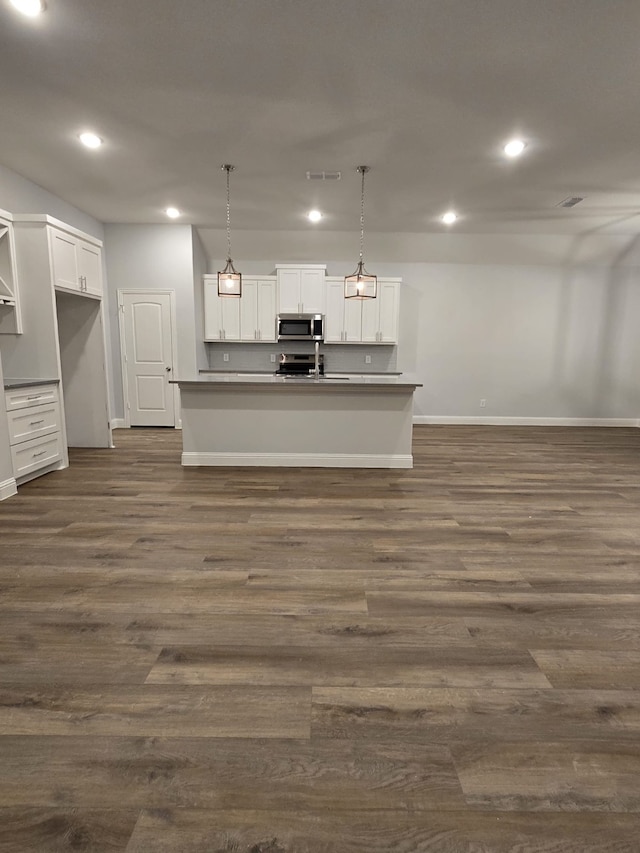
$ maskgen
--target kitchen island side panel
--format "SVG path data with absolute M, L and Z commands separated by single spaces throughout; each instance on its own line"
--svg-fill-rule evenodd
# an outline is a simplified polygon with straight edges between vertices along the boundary
M 183 465 L 223 465 L 412 468 L 411 444 L 412 430 L 413 388 L 351 389 L 342 387 L 312 386 L 295 389 L 274 387 L 258 388 L 195 387 L 187 383 L 181 390 L 183 417 Z

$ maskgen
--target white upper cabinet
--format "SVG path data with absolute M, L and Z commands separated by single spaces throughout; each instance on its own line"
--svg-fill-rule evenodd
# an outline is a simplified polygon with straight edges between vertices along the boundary
M 357 300 L 345 300 L 344 295 L 344 279 L 327 279 L 327 293 L 324 343 L 360 343 L 362 339 L 362 322 L 361 303 Z
M 240 299 L 240 323 L 241 341 L 255 341 L 272 342 L 276 340 L 276 282 L 272 279 L 250 279 L 243 277 L 242 288 L 242 295 Z
M 288 313 L 325 314 L 326 265 L 276 265 L 278 290 L 277 305 L 277 314 L 283 314 Z
M 398 339 L 400 279 L 378 279 L 378 291 L 375 299 L 344 299 L 344 280 L 340 278 L 328 278 L 327 283 L 327 301 L 325 323 L 325 343 L 341 343 L 396 344 Z
M 399 310 L 399 300 L 400 284 L 399 280 L 379 279 L 376 299 L 362 299 L 362 343 L 380 343 L 395 344 L 398 340 Z
M 241 299 L 237 297 L 218 297 L 218 286 L 217 275 L 204 276 L 204 341 L 240 341 L 240 305 Z
M 228 297 L 218 296 L 217 287 L 217 275 L 204 275 L 204 341 L 221 341 L 272 342 L 276 340 L 276 278 L 250 278 L 243 276 L 241 297 Z
M 0 333 L 18 334 L 22 332 L 21 318 L 19 302 L 18 284 L 13 227 L 11 214 L 0 210 Z
M 99 245 L 74 234 L 52 227 L 49 232 L 53 270 L 54 287 L 60 290 L 100 297 L 102 293 L 102 270 L 101 249 Z

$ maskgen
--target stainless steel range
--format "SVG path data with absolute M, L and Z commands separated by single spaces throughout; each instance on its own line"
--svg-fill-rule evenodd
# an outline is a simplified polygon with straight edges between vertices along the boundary
M 315 354 L 292 354 L 280 353 L 279 365 L 276 371 L 276 375 L 289 376 L 312 376 L 315 372 Z M 324 354 L 318 354 L 318 371 L 320 375 L 324 375 Z

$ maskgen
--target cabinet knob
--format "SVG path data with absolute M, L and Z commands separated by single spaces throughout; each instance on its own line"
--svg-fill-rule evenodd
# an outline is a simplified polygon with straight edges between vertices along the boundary
M 171 372 L 172 368 L 169 366 L 168 366 L 165 368 L 166 372 Z

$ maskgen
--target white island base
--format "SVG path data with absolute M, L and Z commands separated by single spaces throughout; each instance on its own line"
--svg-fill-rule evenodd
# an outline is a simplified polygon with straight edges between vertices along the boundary
M 194 381 L 178 381 L 181 395 L 183 446 L 182 461 L 183 466 L 253 466 L 387 468 L 411 468 L 413 464 L 411 447 L 413 395 L 417 383 L 404 382 L 398 377 L 378 379 L 311 379 L 303 378 L 222 376 Z

